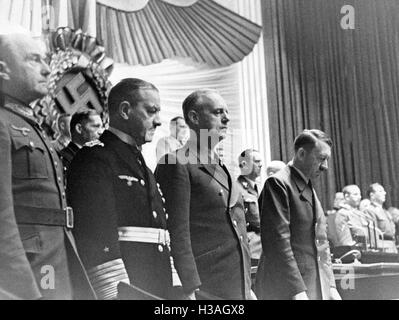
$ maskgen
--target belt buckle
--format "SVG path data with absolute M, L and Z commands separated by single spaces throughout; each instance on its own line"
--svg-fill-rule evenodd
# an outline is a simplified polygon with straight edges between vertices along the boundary
M 66 217 L 66 224 L 67 228 L 68 228 L 72 229 L 74 225 L 73 209 L 70 207 L 66 207 L 65 211 Z

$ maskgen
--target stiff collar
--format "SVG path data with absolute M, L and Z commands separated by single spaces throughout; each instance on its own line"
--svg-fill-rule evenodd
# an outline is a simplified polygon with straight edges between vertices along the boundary
M 256 182 L 248 178 L 247 176 L 241 175 L 246 181 L 247 182 L 248 182 L 252 189 L 255 189 L 256 183 Z
M 139 151 L 141 152 L 142 148 L 142 147 L 137 145 L 136 141 L 129 135 L 125 133 L 120 130 L 113 127 L 109 127 L 108 131 L 109 131 L 115 135 L 122 141 L 127 144 L 134 147 L 135 148 Z
M 32 108 L 28 105 L 16 98 L 10 96 L 6 94 L 4 94 L 5 98 L 5 102 L 4 106 L 9 109 L 23 116 L 34 119 L 34 112 Z

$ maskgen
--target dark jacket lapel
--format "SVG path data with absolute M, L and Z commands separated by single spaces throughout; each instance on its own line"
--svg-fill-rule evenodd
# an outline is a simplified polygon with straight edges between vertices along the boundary
M 312 190 L 309 186 L 303 179 L 297 171 L 296 169 L 291 166 L 290 165 L 291 174 L 296 185 L 299 193 L 300 193 L 300 198 L 305 201 L 308 201 L 311 206 L 313 206 L 313 194 Z

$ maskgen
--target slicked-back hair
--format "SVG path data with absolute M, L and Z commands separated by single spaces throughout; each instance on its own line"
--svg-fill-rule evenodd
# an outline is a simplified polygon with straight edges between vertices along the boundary
M 154 90 L 159 92 L 155 85 L 141 79 L 133 78 L 127 78 L 122 80 L 112 88 L 109 94 L 108 98 L 108 102 L 109 114 L 113 115 L 118 112 L 119 105 L 124 101 L 129 102 L 134 108 L 139 101 L 138 98 L 138 94 L 139 90 Z
M 76 126 L 77 124 L 81 124 L 83 126 L 89 121 L 89 117 L 92 116 L 100 115 L 96 110 L 87 108 L 82 108 L 73 114 L 70 123 L 70 128 L 71 134 L 77 133 L 76 132 Z
M 317 141 L 322 141 L 324 142 L 331 147 L 332 147 L 333 144 L 331 139 L 327 134 L 320 130 L 316 129 L 310 129 L 312 130 L 305 129 L 304 131 L 297 136 L 295 140 L 294 145 L 295 152 L 297 152 L 300 148 L 304 148 L 307 152 L 308 151 L 312 150 L 315 146 Z
M 375 192 L 375 188 L 378 186 L 382 186 L 381 187 L 383 186 L 379 183 L 374 183 L 370 185 L 366 191 L 366 195 L 369 200 L 370 198 L 371 193 L 374 193 Z
M 182 107 L 184 118 L 188 126 L 189 125 L 190 127 L 190 120 L 188 116 L 188 113 L 192 110 L 196 111 L 198 112 L 202 107 L 202 98 L 208 95 L 213 94 L 219 94 L 219 92 L 215 90 L 211 89 L 200 89 L 202 90 L 197 90 L 190 94 L 184 101 Z

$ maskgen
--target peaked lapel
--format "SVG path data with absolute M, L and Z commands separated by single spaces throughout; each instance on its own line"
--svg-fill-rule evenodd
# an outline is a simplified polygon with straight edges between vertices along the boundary
M 213 178 L 223 187 L 228 191 L 230 191 L 230 186 L 229 184 L 230 176 L 228 172 L 223 170 L 222 166 L 218 167 L 210 163 L 203 163 L 200 156 L 197 154 L 196 150 L 187 144 L 185 144 L 187 145 L 183 148 L 186 149 L 186 157 L 188 152 L 189 162 L 189 163 L 193 164 L 192 160 L 198 164 L 198 168 L 209 175 Z M 222 173 L 226 172 L 227 179 L 225 179 L 225 175 Z M 217 160 L 216 158 L 216 162 L 217 164 Z M 207 160 L 208 162 L 208 157 Z
M 302 200 L 307 201 L 313 208 L 313 192 L 309 185 L 307 184 L 296 170 L 296 169 L 291 166 L 290 167 L 291 173 L 294 181 L 300 194 L 301 201 Z

